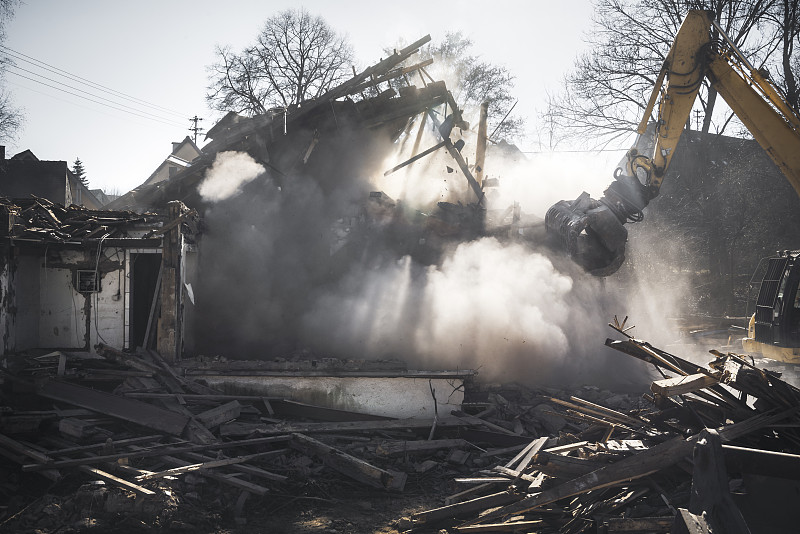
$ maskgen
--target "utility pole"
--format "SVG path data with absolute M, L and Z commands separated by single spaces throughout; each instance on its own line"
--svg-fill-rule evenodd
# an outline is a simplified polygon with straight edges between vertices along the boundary
M 198 126 L 198 122 L 204 120 L 196 115 L 189 119 L 193 124 L 193 126 L 189 128 L 189 132 L 193 132 L 194 136 L 193 142 L 197 143 L 197 137 L 198 133 L 202 132 L 204 129 Z

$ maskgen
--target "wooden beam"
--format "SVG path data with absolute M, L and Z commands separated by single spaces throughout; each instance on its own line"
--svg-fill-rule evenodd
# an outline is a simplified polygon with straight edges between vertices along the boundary
M 231 469 L 248 475 L 266 479 L 275 482 L 285 482 L 289 479 L 287 476 L 279 475 L 254 466 L 243 464 L 234 464 L 230 466 Z M 190 453 L 182 453 L 181 456 L 185 456 L 194 460 L 201 462 L 206 462 L 214 460 L 214 458 L 198 453 Z
M 138 476 L 136 480 L 150 480 L 183 474 L 194 471 L 211 469 L 219 467 L 242 463 L 258 458 L 283 454 L 284 450 L 274 450 L 265 452 L 225 459 L 205 461 L 200 463 L 183 466 L 162 471 Z
M 206 428 L 213 428 L 218 426 L 223 423 L 230 421 L 239 417 L 242 406 L 238 401 L 234 400 L 201 413 L 195 416 L 198 421 Z
M 680 395 L 697 391 L 719 383 L 717 379 L 702 373 L 682 376 L 659 380 L 652 382 L 650 389 L 654 394 L 666 397 Z
M 376 488 L 394 491 L 403 491 L 407 477 L 404 472 L 389 471 L 381 469 L 332 447 L 302 434 L 292 434 L 292 438 L 289 443 L 291 447 L 309 456 L 315 456 L 321 459 L 324 464 L 349 477 Z
M 109 461 L 116 461 L 122 458 L 135 458 L 156 457 L 168 455 L 209 450 L 218 450 L 271 443 L 290 440 L 290 436 L 285 435 L 267 437 L 208 444 L 180 446 L 178 447 L 167 445 L 145 449 L 77 459 L 58 460 L 45 464 L 27 464 L 22 467 L 22 471 L 37 471 L 42 469 L 68 467 L 101 463 Z
M 384 176 L 387 176 L 421 159 L 427 155 L 432 153 L 446 145 L 447 141 L 443 141 L 411 157 L 403 162 L 384 172 Z
M 90 475 L 101 479 L 119 487 L 132 491 L 140 495 L 150 496 L 151 495 L 155 495 L 156 492 L 143 487 L 102 470 L 88 466 L 79 466 L 78 469 L 83 472 Z
M 443 520 L 457 517 L 468 514 L 482 512 L 490 508 L 507 505 L 518 501 L 525 496 L 509 491 L 503 491 L 467 501 L 461 502 L 422 512 L 411 515 L 412 522 L 420 524 L 428 524 Z
M 51 380 L 47 380 L 37 384 L 36 391 L 38 395 L 54 400 L 64 402 L 100 413 L 138 424 L 144 427 L 174 435 L 180 436 L 189 421 L 188 417 L 156 407 L 150 404 L 68 383 Z
M 216 480 L 220 482 L 257 495 L 263 496 L 271 491 L 267 488 L 240 478 L 234 474 L 224 474 L 213 471 L 203 472 L 203 476 Z M 162 456 L 159 458 L 171 465 L 183 466 L 190 465 L 190 463 L 172 456 Z

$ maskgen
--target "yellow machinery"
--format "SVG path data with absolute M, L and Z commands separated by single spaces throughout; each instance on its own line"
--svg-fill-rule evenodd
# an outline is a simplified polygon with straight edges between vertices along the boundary
M 615 179 L 597 201 L 585 192 L 574 201 L 560 201 L 549 209 L 545 219 L 548 235 L 567 250 L 573 260 L 593 274 L 605 276 L 616 271 L 623 262 L 627 233 L 624 223 L 642 221 L 642 211 L 658 193 L 705 76 L 781 170 L 800 196 L 800 118 L 769 79 L 751 65 L 716 22 L 711 13 L 701 10 L 690 10 L 684 20 L 662 67 L 638 130 L 641 135 L 645 133 L 649 117 L 660 95 L 653 154 L 642 154 L 634 147 L 628 151 L 625 171 L 614 175 Z M 797 294 L 800 275 L 800 253 L 785 253 L 772 259 L 759 294 L 756 314 L 752 319 L 746 349 L 782 361 L 800 361 L 800 301 Z M 712 40 L 712 28 L 721 36 L 721 42 Z

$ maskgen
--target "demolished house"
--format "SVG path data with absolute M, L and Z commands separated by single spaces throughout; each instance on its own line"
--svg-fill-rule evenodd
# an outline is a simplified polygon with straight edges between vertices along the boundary
M 424 38 L 370 67 L 316 100 L 249 119 L 230 113 L 208 132 L 211 140 L 192 164 L 145 184 L 112 202 L 107 210 L 90 210 L 34 198 L 3 200 L 2 314 L 4 359 L 0 372 L 0 454 L 9 461 L 0 464 L 0 530 L 54 532 L 60 529 L 217 531 L 223 528 L 246 532 L 749 532 L 789 532 L 795 518 L 764 515 L 761 501 L 746 501 L 772 484 L 796 496 L 798 456 L 771 451 L 797 445 L 798 389 L 733 354 L 718 354 L 711 368 L 704 368 L 629 336 L 623 324 L 615 329 L 627 339 L 606 343 L 661 370 L 646 399 L 589 386 L 576 391 L 476 383 L 474 369 L 412 370 L 384 347 L 348 345 L 336 316 L 351 313 L 332 305 L 331 315 L 320 315 L 313 288 L 367 283 L 363 277 L 343 277 L 357 261 L 370 267 L 408 255 L 425 265 L 437 262 L 447 244 L 483 235 L 523 234 L 519 207 L 488 214 L 484 199 L 491 185 L 479 156 L 471 165 L 451 133 L 467 126 L 444 83 L 425 79 L 425 63 L 401 66 L 429 38 Z M 378 168 L 388 175 L 436 152 L 444 153 L 454 168 L 462 201 L 444 197 L 427 212 L 409 208 L 357 178 Z M 408 132 L 424 116 L 439 141 L 426 149 Z M 415 145 L 411 156 L 386 164 L 387 147 L 404 138 Z M 422 86 L 387 84 L 413 74 L 424 80 Z M 369 318 L 400 329 L 403 322 L 391 316 Z M 369 237 L 375 233 L 391 236 L 379 243 Z

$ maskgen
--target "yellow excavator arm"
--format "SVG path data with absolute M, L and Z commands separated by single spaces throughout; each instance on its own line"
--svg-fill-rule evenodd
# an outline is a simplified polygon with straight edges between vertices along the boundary
M 623 262 L 627 231 L 623 225 L 627 222 L 639 222 L 642 218 L 642 210 L 658 193 L 694 104 L 704 78 L 708 80 L 777 165 L 800 196 L 800 119 L 770 80 L 752 66 L 714 20 L 711 13 L 701 10 L 690 10 L 682 23 L 657 79 L 638 130 L 643 135 L 657 100 L 659 105 L 655 130 L 654 150 L 651 154 L 642 154 L 634 147 L 628 151 L 626 168 L 615 179 L 599 200 L 593 199 L 585 192 L 574 201 L 561 201 L 548 210 L 545 220 L 551 240 L 566 248 L 573 259 L 593 274 L 606 275 L 615 272 Z M 723 40 L 716 42 L 712 41 L 712 28 Z

